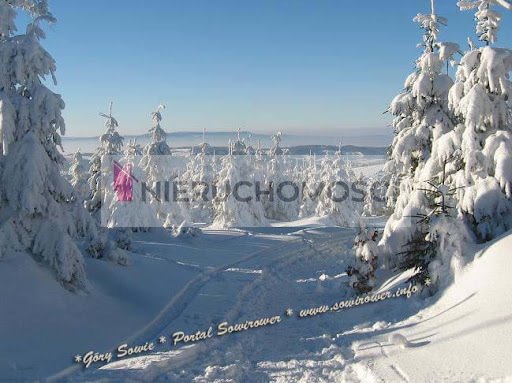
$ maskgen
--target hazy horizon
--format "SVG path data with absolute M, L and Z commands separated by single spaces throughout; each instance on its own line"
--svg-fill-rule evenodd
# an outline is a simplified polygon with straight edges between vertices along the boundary
M 240 132 L 248 132 L 254 134 L 271 136 L 276 133 L 280 132 L 287 136 L 335 137 L 339 136 L 341 138 L 344 136 L 352 137 L 356 135 L 376 134 L 374 133 L 393 136 L 393 131 L 391 126 L 386 127 L 370 127 L 323 130 L 315 127 L 301 129 L 291 128 L 289 130 L 282 128 L 277 128 L 274 130 L 260 129 L 256 128 L 254 129 L 240 128 Z M 204 129 L 196 128 L 183 128 L 169 129 L 164 126 L 162 126 L 168 135 L 177 134 L 202 134 Z M 62 137 L 70 139 L 96 138 L 102 135 L 104 131 L 87 134 L 69 134 L 69 127 L 66 127 L 66 134 Z M 206 129 L 205 135 L 212 134 L 231 133 L 236 136 L 238 128 L 234 127 L 224 127 L 226 128 Z M 145 130 L 137 131 L 124 134 L 121 128 L 120 132 L 122 136 L 141 136 L 149 134 L 149 127 Z
M 309 145 L 326 145 L 337 146 L 341 141 L 344 146 L 348 145 L 379 148 L 386 147 L 392 142 L 392 130 L 382 129 L 360 129 L 341 131 L 329 135 L 317 134 L 302 134 L 294 132 L 288 133 L 284 130 L 281 143 L 281 147 L 289 147 Z M 170 146 L 176 148 L 197 146 L 201 144 L 203 137 L 202 131 L 167 131 L 167 141 Z M 66 153 L 74 152 L 79 149 L 84 153 L 93 152 L 99 144 L 98 136 L 80 137 L 63 136 L 63 145 Z M 224 147 L 228 145 L 229 140 L 235 140 L 237 136 L 237 130 L 228 130 L 224 131 L 207 131 L 204 140 L 213 146 Z M 243 130 L 240 136 L 252 146 L 257 146 L 259 141 L 264 148 L 270 147 L 272 143 L 271 137 L 273 133 L 265 133 Z M 138 144 L 143 145 L 147 144 L 150 139 L 146 132 L 139 134 L 123 134 L 125 145 L 131 140 L 136 139 Z

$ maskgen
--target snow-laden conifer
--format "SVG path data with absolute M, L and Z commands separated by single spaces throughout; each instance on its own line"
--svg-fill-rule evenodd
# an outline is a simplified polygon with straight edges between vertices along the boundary
M 213 202 L 214 219 L 213 224 L 216 227 L 244 227 L 265 226 L 268 224 L 265 214 L 264 208 L 260 198 L 257 198 L 254 187 L 254 180 L 263 180 L 262 176 L 254 166 L 252 162 L 254 156 L 244 156 L 229 154 L 222 159 L 222 164 L 215 184 L 216 190 L 216 196 Z M 253 188 L 245 184 L 246 182 L 253 183 Z
M 449 93 L 449 103 L 460 123 L 453 135 L 447 138 L 442 152 L 456 158 L 457 161 L 448 182 L 457 188 L 457 197 L 461 214 L 480 240 L 490 240 L 512 227 L 512 100 L 512 84 L 509 78 L 512 70 L 512 49 L 494 47 L 501 17 L 496 6 L 500 1 L 485 1 L 460 1 L 459 6 L 463 9 L 476 8 L 477 29 L 479 37 L 487 45 L 468 51 L 463 57 L 457 71 L 455 84 Z M 461 149 L 450 153 L 451 147 L 456 145 Z
M 448 96 L 453 82 L 444 71 L 445 65 L 459 49 L 457 45 L 452 43 L 440 43 L 438 39 L 440 25 L 447 24 L 446 19 L 436 15 L 432 6 L 432 13 L 428 15 L 417 15 L 414 20 L 419 23 L 424 32 L 423 41 L 423 52 L 417 63 L 417 71 L 406 80 L 406 91 L 393 100 L 390 110 L 395 117 L 393 124 L 396 135 L 391 148 L 390 159 L 385 169 L 392 174 L 387 194 L 389 207 L 393 212 L 388 220 L 381 243 L 382 249 L 386 255 L 385 262 L 388 266 L 397 266 L 404 246 L 416 235 L 419 223 L 419 216 L 427 213 L 429 204 L 424 195 L 418 188 L 422 188 L 424 183 L 435 176 L 439 177 L 443 169 L 444 163 L 435 167 L 435 173 L 426 178 L 427 168 L 432 169 L 432 163 L 439 159 L 431 157 L 438 155 L 438 142 L 443 142 L 445 136 L 453 134 L 455 119 L 448 106 Z
M 74 189 L 76 196 L 80 202 L 84 201 L 90 196 L 90 191 L 88 181 L 88 174 L 84 164 L 84 160 L 79 148 L 75 154 L 74 152 L 68 172 L 69 176 L 71 177 L 70 182 Z
M 321 164 L 318 188 L 321 189 L 318 199 L 315 211 L 315 215 L 319 217 L 328 217 L 333 224 L 346 227 L 353 227 L 358 220 L 362 209 L 362 195 L 355 195 L 353 186 L 356 180 L 355 175 L 349 165 L 343 158 L 340 151 L 332 158 L 326 156 Z
M 400 214 L 414 186 L 414 178 L 421 170 L 428 159 L 432 150 L 433 141 L 453 128 L 454 122 L 448 107 L 448 93 L 453 83 L 452 79 L 444 72 L 445 64 L 458 50 L 458 45 L 453 43 L 441 43 L 438 38 L 440 26 L 447 24 L 447 20 L 433 13 L 428 15 L 418 14 L 414 19 L 424 31 L 422 44 L 423 52 L 416 62 L 416 70 L 407 78 L 403 92 L 394 98 L 388 111 L 394 116 L 393 125 L 395 136 L 389 152 L 389 160 L 385 167 L 388 172 L 392 174 L 388 191 L 388 206 Z
M 108 114 L 100 113 L 100 116 L 105 119 L 105 123 L 104 123 L 106 130 L 104 134 L 99 137 L 100 145 L 90 159 L 89 178 L 89 186 L 91 190 L 91 196 L 86 205 L 89 211 L 95 214 L 100 211 L 102 201 L 105 197 L 102 185 L 102 176 L 106 177 L 109 173 L 102 174 L 102 161 L 106 155 L 107 156 L 122 155 L 123 140 L 124 138 L 120 136 L 117 130 L 119 124 L 112 114 L 112 109 L 113 103 L 110 101 Z
M 54 93 L 44 85 L 43 79 L 49 76 L 55 81 L 56 62 L 41 45 L 41 40 L 46 36 L 40 24 L 56 22 L 49 10 L 47 1 L 15 0 L 0 2 L 0 140 L 1 144 L 0 221 L 0 255 L 18 250 L 30 253 L 36 260 L 45 264 L 51 268 L 60 282 L 70 288 L 82 288 L 87 285 L 82 254 L 76 242 L 80 234 L 79 221 L 85 216 L 79 217 L 80 207 L 73 198 L 73 188 L 60 173 L 64 160 L 57 148 L 61 146 L 61 134 L 65 134 L 65 124 L 62 115 L 64 103 L 60 95 Z M 24 11 L 31 17 L 24 34 L 16 34 L 16 18 L 18 9 Z

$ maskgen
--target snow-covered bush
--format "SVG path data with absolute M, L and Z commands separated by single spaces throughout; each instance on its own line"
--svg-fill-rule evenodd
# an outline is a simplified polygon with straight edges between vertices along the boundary
M 178 226 L 174 226 L 170 227 L 171 232 L 173 236 L 173 237 L 178 238 L 196 237 L 202 234 L 202 233 L 201 229 L 192 226 L 188 226 L 186 221 L 183 222 L 183 223 Z
M 378 254 L 377 241 L 378 233 L 375 231 L 370 233 L 366 228 L 360 227 L 357 235 L 354 241 L 355 263 L 354 265 L 348 267 L 347 273 L 350 278 L 349 284 L 358 294 L 370 292 L 374 287 L 376 281 L 375 272 L 378 266 Z

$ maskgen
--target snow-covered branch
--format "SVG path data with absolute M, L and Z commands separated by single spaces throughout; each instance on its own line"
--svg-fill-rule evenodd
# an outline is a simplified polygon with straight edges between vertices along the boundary
M 512 11 L 512 3 L 511 3 L 507 0 L 495 0 L 497 4 L 501 5 L 501 6 L 510 11 Z

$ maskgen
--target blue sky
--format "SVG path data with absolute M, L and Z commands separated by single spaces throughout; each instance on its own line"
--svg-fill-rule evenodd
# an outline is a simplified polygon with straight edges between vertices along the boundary
M 57 61 L 58 92 L 62 94 L 66 103 L 65 117 L 68 125 L 68 136 L 93 136 L 104 132 L 98 112 L 106 110 L 109 99 L 114 101 L 114 114 L 119 120 L 121 134 L 143 133 L 151 126 L 150 113 L 159 103 L 167 104 L 163 124 L 167 131 L 244 129 L 261 132 L 280 130 L 288 133 L 329 134 L 356 128 L 386 128 L 391 117 L 382 114 L 390 101 L 401 89 L 405 78 L 412 70 L 420 51 L 415 45 L 421 41 L 421 30 L 411 19 L 419 12 L 429 12 L 430 0 L 148 0 L 144 1 L 126 0 L 50 0 L 51 9 L 60 22 L 49 28 L 45 47 Z M 467 36 L 474 36 L 473 13 L 457 11 L 456 0 L 438 0 L 438 13 L 448 18 L 450 23 L 441 33 L 442 40 L 459 42 L 465 49 Z M 499 46 L 512 46 L 512 19 L 508 14 L 504 19 Z

